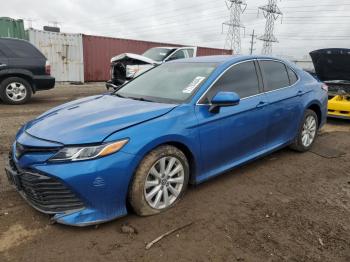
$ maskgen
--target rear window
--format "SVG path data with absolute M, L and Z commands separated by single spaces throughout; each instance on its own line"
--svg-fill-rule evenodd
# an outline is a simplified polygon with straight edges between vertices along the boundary
M 6 39 L 2 39 L 0 43 L 0 49 L 9 57 L 14 57 L 19 58 L 17 57 L 24 58 L 41 58 L 45 57 L 43 55 L 38 49 L 28 42 L 19 40 Z
M 290 85 L 289 80 L 288 74 L 286 68 L 286 67 L 283 63 L 275 61 L 259 61 L 265 84 L 264 89 L 265 87 L 265 92 L 274 90 L 289 86 Z

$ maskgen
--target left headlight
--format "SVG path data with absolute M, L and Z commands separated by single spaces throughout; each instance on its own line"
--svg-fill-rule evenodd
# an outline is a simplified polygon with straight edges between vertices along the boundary
M 76 161 L 92 159 L 109 155 L 114 153 L 120 150 L 129 140 L 125 139 L 119 141 L 101 145 L 94 146 L 76 147 L 66 147 L 62 149 L 48 160 L 52 162 L 69 161 Z

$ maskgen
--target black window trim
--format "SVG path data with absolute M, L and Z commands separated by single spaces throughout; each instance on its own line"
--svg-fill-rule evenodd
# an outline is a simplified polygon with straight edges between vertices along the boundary
M 249 98 L 261 95 L 265 93 L 263 87 L 263 79 L 260 72 L 260 68 L 258 68 L 256 63 L 257 59 L 256 58 L 252 59 L 251 59 L 238 62 L 231 65 L 222 72 L 211 84 L 207 89 L 200 97 L 195 104 L 200 106 L 204 105 L 209 106 L 212 104 L 210 103 L 200 103 L 200 102 L 205 96 L 209 91 L 222 76 L 229 70 L 235 66 L 246 62 L 253 62 L 256 71 L 259 87 L 259 93 L 254 95 L 242 98 L 239 100 L 244 100 Z
M 300 80 L 300 79 L 299 75 L 295 72 L 295 70 L 287 65 L 282 61 L 277 59 L 261 58 L 262 59 L 257 58 L 259 59 L 256 59 L 259 66 L 259 70 L 263 81 L 263 93 L 265 94 L 281 90 L 295 86 Z M 289 83 L 289 85 L 287 86 L 272 90 L 268 91 L 265 91 L 265 82 L 263 74 L 261 68 L 259 61 L 273 61 L 278 62 L 284 65 L 284 66 L 286 70 L 287 75 Z M 291 84 L 290 85 L 290 80 L 289 75 L 287 70 L 288 68 L 294 72 L 297 77 L 297 81 L 295 83 Z

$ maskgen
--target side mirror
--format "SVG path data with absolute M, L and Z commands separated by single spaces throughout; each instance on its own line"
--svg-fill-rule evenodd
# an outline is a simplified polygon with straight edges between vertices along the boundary
M 213 113 L 218 113 L 221 106 L 222 107 L 234 106 L 240 103 L 240 98 L 238 94 L 234 92 L 218 92 L 212 99 L 210 102 L 211 102 L 211 107 L 210 105 L 209 111 Z

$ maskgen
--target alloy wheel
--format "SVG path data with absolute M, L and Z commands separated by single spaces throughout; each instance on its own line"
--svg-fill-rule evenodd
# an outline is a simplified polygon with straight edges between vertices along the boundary
M 21 83 L 17 82 L 13 82 L 6 86 L 5 90 L 6 92 L 7 97 L 11 100 L 17 102 L 21 101 L 26 98 L 27 92 L 26 87 Z
M 313 115 L 309 115 L 305 120 L 302 131 L 301 138 L 302 143 L 304 147 L 308 147 L 312 144 L 314 140 L 316 135 L 317 123 L 315 118 Z
M 174 203 L 181 193 L 183 188 L 185 175 L 183 166 L 179 159 L 175 157 L 166 156 L 159 159 L 152 167 L 148 173 L 145 183 L 144 188 L 144 194 L 146 201 L 152 208 L 157 209 L 163 209 L 169 207 L 173 203 Z

